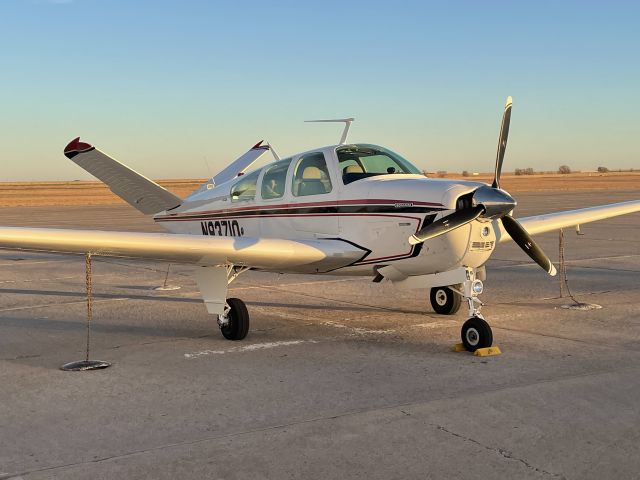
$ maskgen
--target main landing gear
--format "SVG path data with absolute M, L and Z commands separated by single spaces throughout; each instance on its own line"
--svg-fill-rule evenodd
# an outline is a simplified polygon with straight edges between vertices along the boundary
M 249 330 L 250 322 L 249 314 L 245 303 L 236 297 L 227 299 L 224 313 L 219 315 L 217 322 L 222 334 L 226 339 L 235 341 L 244 339 L 247 335 Z
M 223 266 L 203 267 L 196 269 L 195 274 L 197 283 L 209 314 L 217 315 L 217 323 L 225 339 L 236 341 L 244 339 L 249 332 L 250 320 L 246 304 L 238 298 L 226 298 L 229 284 L 235 280 L 240 274 L 250 269 L 244 266 L 224 265 Z
M 430 292 L 430 300 L 432 308 L 436 313 L 444 315 L 453 315 L 460 309 L 462 297 L 460 294 L 451 288 L 447 287 L 433 287 Z
M 224 307 L 224 312 L 218 315 L 217 323 L 223 336 L 228 340 L 237 341 L 242 340 L 248 335 L 250 324 L 250 317 L 245 302 L 237 298 L 228 298 Z M 227 286 L 242 273 L 249 269 L 246 267 L 241 267 L 227 266 Z

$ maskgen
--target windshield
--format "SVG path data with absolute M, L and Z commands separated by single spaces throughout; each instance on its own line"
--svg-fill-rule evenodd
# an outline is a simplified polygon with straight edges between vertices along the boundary
M 408 161 L 399 155 L 384 148 L 379 146 L 364 144 L 357 144 L 343 146 L 336 149 L 340 170 L 342 173 L 343 182 L 345 185 L 354 181 L 372 176 L 394 174 L 420 174 L 420 171 Z

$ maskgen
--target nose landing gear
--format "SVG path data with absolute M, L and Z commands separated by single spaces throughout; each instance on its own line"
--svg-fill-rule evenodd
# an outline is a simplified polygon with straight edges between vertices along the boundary
M 461 340 L 464 346 L 467 351 L 474 352 L 478 349 L 491 347 L 493 342 L 493 336 L 491 328 L 484 319 L 480 311 L 483 305 L 477 296 L 483 292 L 483 285 L 481 280 L 475 278 L 475 272 L 471 269 L 467 269 L 467 278 L 462 284 L 462 295 L 467 300 L 468 304 L 469 319 L 463 325 L 461 329 Z

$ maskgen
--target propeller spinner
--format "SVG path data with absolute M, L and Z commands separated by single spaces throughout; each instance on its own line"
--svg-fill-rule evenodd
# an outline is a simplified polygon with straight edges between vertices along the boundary
M 511 117 L 512 97 L 508 96 L 506 101 L 500 129 L 495 168 L 494 178 L 491 186 L 480 186 L 473 192 L 471 206 L 460 209 L 424 227 L 408 239 L 411 244 L 417 244 L 444 234 L 463 226 L 479 218 L 488 219 L 499 219 L 507 232 L 526 254 L 552 276 L 557 273 L 553 264 L 543 251 L 534 241 L 529 234 L 519 222 L 510 215 L 517 203 L 508 193 L 500 188 L 500 178 L 507 142 Z

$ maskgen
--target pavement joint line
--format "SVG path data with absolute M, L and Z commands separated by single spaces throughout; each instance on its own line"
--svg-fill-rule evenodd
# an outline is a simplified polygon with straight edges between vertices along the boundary
M 576 380 L 614 373 L 629 373 L 640 371 L 640 366 L 619 369 L 607 369 L 594 372 L 588 372 L 535 381 L 527 383 L 490 388 L 481 391 L 475 390 L 460 394 L 455 393 L 428 400 L 409 402 L 350 411 L 273 425 L 219 435 L 214 435 L 192 440 L 187 440 L 159 445 L 89 460 L 59 465 L 53 465 L 6 475 L 0 475 L 0 480 L 9 480 L 14 477 L 71 468 L 84 465 L 96 464 L 141 455 L 152 452 L 181 447 L 195 445 L 264 432 L 274 431 L 289 428 L 295 426 L 339 419 L 380 412 L 397 410 L 399 415 L 407 416 L 406 410 L 441 402 L 448 402 L 452 400 L 467 399 L 496 393 Z
M 590 237 L 585 240 L 594 241 L 614 242 L 635 243 L 640 243 L 640 241 L 638 240 L 627 239 L 617 238 L 598 238 Z
M 618 272 L 623 272 L 640 273 L 640 270 L 635 270 L 618 268 L 604 267 L 593 266 L 577 265 L 572 265 L 572 269 L 573 271 L 581 269 L 603 270 L 607 271 Z M 530 268 L 539 266 L 535 263 L 513 263 L 506 265 L 500 265 L 489 267 L 489 270 L 499 270 L 512 268 L 517 267 L 525 267 Z M 556 264 L 559 262 L 551 262 Z M 571 261 L 566 263 L 572 263 Z M 579 260 L 582 261 L 587 261 L 585 260 Z
M 636 353 L 640 353 L 640 351 L 623 347 L 619 345 L 614 345 L 598 342 L 594 342 L 568 337 L 537 332 L 533 332 L 528 330 L 521 330 L 513 328 L 492 325 L 492 329 L 502 330 L 536 336 L 539 336 L 547 338 L 551 338 L 579 343 L 591 346 L 618 350 L 623 350 L 627 352 Z
M 603 270 L 607 271 L 618 272 L 623 272 L 640 273 L 640 270 L 624 269 L 620 268 L 600 267 L 596 266 L 580 265 L 573 265 L 572 267 L 572 271 L 579 269 Z M 567 262 L 570 263 L 572 262 Z
M 599 257 L 592 257 L 577 259 L 566 260 L 566 263 L 573 263 L 582 261 L 603 260 L 607 260 L 629 258 L 640 257 L 640 254 L 627 254 L 623 255 L 618 255 Z M 514 259 L 508 259 L 495 257 L 491 257 L 492 262 L 493 261 L 510 262 L 516 264 L 527 264 L 530 263 L 525 261 Z
M 17 307 L 12 307 L 1 309 L 0 308 L 0 312 L 4 312 L 25 310 L 43 308 L 49 307 L 64 306 L 79 304 L 86 304 L 86 299 L 81 301 L 66 302 L 56 303 L 52 303 L 36 305 L 21 306 Z M 101 303 L 113 301 L 122 301 L 129 300 L 129 298 L 114 298 L 110 299 L 94 299 L 92 303 Z
M 54 263 L 62 261 L 57 259 L 55 260 L 40 260 L 36 261 L 22 260 L 14 260 L 13 262 L 9 263 L 0 263 L 0 266 L 11 266 L 30 265 L 48 263 Z
M 561 297 L 555 296 L 553 297 L 536 297 L 528 299 L 518 300 L 504 302 L 495 302 L 497 303 L 486 302 L 484 306 L 503 306 L 526 305 L 532 303 L 530 302 L 539 301 L 562 300 L 566 299 L 570 301 L 570 297 Z M 605 294 L 613 292 L 612 290 L 599 290 L 597 291 L 588 291 L 578 292 L 573 295 L 575 296 L 598 295 Z M 615 290 L 616 294 L 622 290 Z
M 35 279 L 9 280 L 0 280 L 0 284 L 7 284 L 24 283 L 47 282 L 52 282 L 61 280 L 65 280 L 79 278 L 80 274 L 76 275 L 72 275 L 60 277 L 53 278 Z M 109 274 L 93 274 L 93 277 L 107 276 Z
M 388 333 L 392 333 L 396 331 L 392 329 L 369 329 L 365 327 L 359 327 L 341 324 L 333 321 L 327 321 L 325 318 L 306 315 L 304 317 L 299 315 L 289 314 L 279 311 L 267 311 L 269 307 L 252 306 L 252 310 L 256 310 L 264 314 L 269 315 L 288 320 L 300 321 L 305 321 L 312 320 L 313 322 L 304 324 L 307 326 L 327 326 L 337 328 L 343 328 L 351 330 L 357 334 L 365 334 L 369 333 L 373 334 Z
M 270 315 L 288 320 L 301 320 L 305 321 L 312 320 L 314 321 L 303 325 L 308 326 L 326 326 L 336 328 L 342 328 L 350 330 L 355 335 L 360 335 L 375 334 L 373 335 L 395 333 L 397 329 L 374 329 L 370 328 L 347 325 L 332 321 L 328 321 L 323 318 L 311 316 L 307 315 L 303 317 L 298 315 L 289 314 L 282 312 L 265 311 L 269 307 L 252 306 L 252 310 L 256 310 L 266 315 Z M 400 328 L 411 327 L 415 325 L 401 325 Z M 362 320 L 362 316 L 358 317 Z
M 260 312 L 264 315 L 296 321 L 301 320 L 313 320 L 321 324 L 324 320 L 322 317 L 317 317 L 309 315 L 304 316 L 291 314 L 282 311 L 278 308 L 270 307 L 255 306 L 248 302 L 252 309 L 253 310 Z M 289 306 L 289 308 L 303 308 L 296 306 Z
M 611 293 L 614 291 L 612 290 L 601 290 L 603 291 L 585 292 L 579 292 L 574 295 L 575 296 L 601 295 Z M 552 297 L 543 297 L 542 300 L 558 300 L 567 301 L 571 300 L 571 298 L 567 296 L 562 297 L 556 296 Z M 616 290 L 616 294 L 617 293 L 621 290 Z
M 114 350 L 131 347 L 137 347 L 160 344 L 167 343 L 173 343 L 185 341 L 191 341 L 209 337 L 213 334 L 206 334 L 193 337 L 177 337 L 159 340 L 131 343 L 126 343 L 108 346 L 104 346 L 97 348 L 92 348 L 92 351 L 96 352 Z M 20 355 L 13 357 L 0 358 L 0 361 L 12 361 L 33 358 L 45 358 L 43 359 L 51 358 L 54 354 L 49 355 L 37 354 L 27 354 L 25 355 Z M 79 351 L 75 353 L 81 352 Z
M 311 298 L 350 305 L 370 308 L 374 310 L 392 311 L 398 313 L 414 313 L 412 312 L 407 312 L 397 309 L 388 307 L 378 306 L 355 302 L 353 302 L 315 295 L 287 290 L 283 287 L 268 287 L 256 287 L 258 288 L 262 288 L 266 290 L 275 290 L 286 293 Z

